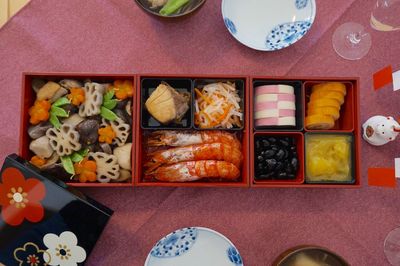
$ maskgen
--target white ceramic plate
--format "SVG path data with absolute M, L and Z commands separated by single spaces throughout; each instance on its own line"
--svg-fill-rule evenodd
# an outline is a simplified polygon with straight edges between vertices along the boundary
M 289 46 L 301 39 L 309 30 L 315 18 L 316 12 L 316 5 L 315 0 L 222 0 L 222 15 L 226 26 L 229 31 L 238 41 L 247 46 L 254 49 L 264 51 L 272 51 L 281 49 Z
M 169 234 L 156 243 L 148 255 L 144 265 L 147 266 L 228 266 L 242 266 L 244 265 L 241 257 L 238 251 L 231 241 L 223 235 L 211 229 L 200 227 L 189 227 L 177 230 Z

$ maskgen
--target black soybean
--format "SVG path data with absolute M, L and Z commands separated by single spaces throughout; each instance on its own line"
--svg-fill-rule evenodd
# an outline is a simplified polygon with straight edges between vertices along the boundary
M 289 143 L 285 140 L 282 139 L 279 141 L 282 146 L 287 147 L 289 146 Z
M 277 172 L 281 171 L 284 167 L 284 163 L 280 162 L 277 162 L 276 164 L 275 171 Z
M 266 148 L 270 146 L 270 142 L 266 141 L 268 140 L 263 139 L 262 141 L 263 143 L 263 147 Z
M 282 160 L 284 158 L 285 152 L 281 149 L 280 149 L 275 156 L 276 159 L 278 160 Z
M 298 157 L 296 143 L 296 139 L 291 137 L 269 137 L 263 138 L 261 137 L 256 140 L 256 159 L 255 170 L 256 174 L 255 178 L 260 180 L 275 179 L 279 180 L 290 179 L 295 179 L 297 171 L 299 167 Z
M 287 159 L 289 157 L 289 153 L 288 150 L 285 149 L 284 152 L 284 157 L 282 158 Z
M 277 162 L 275 159 L 267 159 L 266 161 L 268 169 L 271 171 L 275 169 Z
M 264 152 L 264 156 L 266 159 L 270 159 L 271 158 L 275 155 L 275 151 L 271 149 L 272 150 L 267 150 Z

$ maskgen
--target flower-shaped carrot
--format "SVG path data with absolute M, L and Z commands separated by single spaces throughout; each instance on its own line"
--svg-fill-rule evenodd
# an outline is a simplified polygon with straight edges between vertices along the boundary
M 116 98 L 120 100 L 123 100 L 129 97 L 132 97 L 133 93 L 133 85 L 132 81 L 128 80 L 116 80 L 113 85 L 115 85 L 111 87 L 114 89 Z
M 92 182 L 96 181 L 96 172 L 97 166 L 95 161 L 89 160 L 85 158 L 85 159 L 78 163 L 74 163 L 74 169 L 77 176 L 78 174 L 79 180 L 82 183 L 88 182 L 86 181 Z
M 77 106 L 84 102 L 85 100 L 85 94 L 83 89 L 81 88 L 71 88 L 70 90 L 70 94 L 67 95 L 68 99 L 70 100 L 73 105 Z
M 49 118 L 49 111 L 51 107 L 51 104 L 46 100 L 37 100 L 31 108 L 29 109 L 30 121 L 31 124 L 37 124 L 42 121 L 47 121 Z
M 99 128 L 98 132 L 99 138 L 99 142 L 105 142 L 109 144 L 111 144 L 114 138 L 116 137 L 116 133 L 114 131 L 111 126 L 107 126 L 105 127 Z
M 30 163 L 40 168 L 42 166 L 46 163 L 46 160 L 36 155 L 32 157 L 30 161 Z

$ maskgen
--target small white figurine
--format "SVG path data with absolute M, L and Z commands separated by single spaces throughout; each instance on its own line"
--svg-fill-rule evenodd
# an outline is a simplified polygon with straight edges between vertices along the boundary
M 384 116 L 378 115 L 369 118 L 363 125 L 363 137 L 366 141 L 372 145 L 379 146 L 386 144 L 392 141 L 396 138 L 400 131 L 400 126 L 398 122 L 394 118 L 390 116 L 386 117 Z

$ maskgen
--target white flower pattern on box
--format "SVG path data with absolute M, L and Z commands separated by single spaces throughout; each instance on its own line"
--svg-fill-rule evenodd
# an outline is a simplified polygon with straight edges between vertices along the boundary
M 43 258 L 49 265 L 56 266 L 56 265 L 63 266 L 76 266 L 80 263 L 85 261 L 86 257 L 86 251 L 82 247 L 78 246 L 78 240 L 75 234 L 69 231 L 65 231 L 58 236 L 55 234 L 49 233 L 44 236 L 43 242 L 48 249 L 45 251 L 49 254 L 44 253 Z

